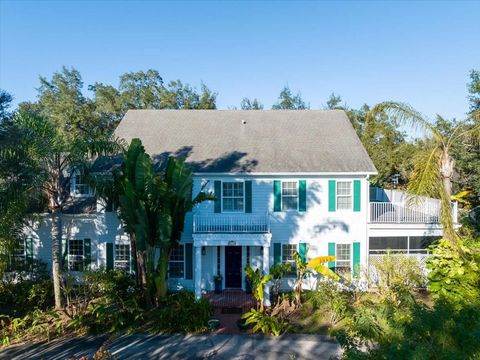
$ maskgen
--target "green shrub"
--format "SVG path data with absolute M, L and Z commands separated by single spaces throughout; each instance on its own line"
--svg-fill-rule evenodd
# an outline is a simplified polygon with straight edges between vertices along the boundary
M 77 308 L 74 312 L 74 316 L 69 322 L 68 326 L 78 331 L 83 331 L 91 333 L 106 332 L 116 332 L 123 329 L 129 329 L 133 327 L 137 321 L 142 318 L 144 311 L 140 304 L 141 296 L 140 292 L 136 286 L 133 276 L 120 270 L 105 271 L 104 270 L 87 271 L 84 275 L 82 283 L 71 286 L 67 293 L 70 294 L 69 304 L 76 304 Z
M 429 279 L 428 288 L 434 299 L 450 302 L 458 307 L 469 304 L 480 299 L 480 247 L 472 243 L 469 247 L 461 246 L 461 252 L 455 249 L 443 239 L 433 250 L 433 257 L 428 260 L 427 267 L 430 271 L 427 278 Z
M 168 294 L 165 300 L 159 305 L 158 309 L 154 310 L 149 318 L 153 319 L 153 331 L 164 333 L 191 333 L 207 331 L 208 328 L 207 323 L 213 314 L 213 310 L 211 305 L 207 299 L 196 300 L 193 293 L 185 291 Z
M 266 313 L 252 308 L 250 311 L 242 315 L 242 319 L 244 319 L 246 325 L 253 325 L 252 331 L 259 332 L 265 334 L 271 334 L 275 336 L 279 336 L 282 332 L 286 330 L 287 324 L 278 318 L 274 316 L 269 315 Z
M 22 317 L 36 309 L 41 310 L 46 310 L 53 305 L 53 285 L 51 279 L 47 278 L 43 278 L 38 280 L 21 280 L 17 282 L 10 282 L 4 281 L 0 282 L 0 315 L 5 315 L 11 317 Z

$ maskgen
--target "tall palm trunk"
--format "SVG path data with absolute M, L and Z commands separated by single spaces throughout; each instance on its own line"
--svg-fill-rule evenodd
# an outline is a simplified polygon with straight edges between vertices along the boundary
M 452 183 L 451 183 L 454 167 L 454 160 L 449 154 L 447 149 L 445 149 L 442 154 L 440 160 L 440 170 L 444 194 L 444 196 L 441 202 L 441 210 L 442 224 L 444 228 L 444 235 L 447 240 L 453 245 L 457 245 L 456 236 L 453 221 L 453 217 L 451 205 L 452 187 Z
M 52 245 L 52 273 L 54 289 L 55 309 L 59 310 L 64 308 L 63 298 L 61 293 L 62 273 L 62 256 L 61 252 L 62 236 L 62 212 L 57 208 L 53 210 L 52 217 L 51 237 Z
M 148 308 L 152 308 L 152 302 L 150 290 L 148 282 L 147 271 L 146 251 L 137 251 L 137 256 L 139 275 L 140 283 L 140 287 L 144 295 L 145 303 Z
M 166 248 L 161 250 L 160 256 L 158 262 L 157 271 L 158 269 L 158 276 L 155 277 L 156 295 L 157 300 L 164 298 L 167 294 L 168 288 L 167 280 L 168 264 L 170 252 L 170 249 Z

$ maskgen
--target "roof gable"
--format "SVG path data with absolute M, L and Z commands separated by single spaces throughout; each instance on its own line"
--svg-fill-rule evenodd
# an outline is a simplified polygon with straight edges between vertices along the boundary
M 147 152 L 157 161 L 163 162 L 169 155 L 185 158 L 187 163 L 197 172 L 222 173 L 295 173 L 343 172 L 372 173 L 377 171 L 343 110 L 324 111 L 316 110 L 239 110 L 129 110 L 114 133 L 129 142 L 134 138 L 140 138 Z

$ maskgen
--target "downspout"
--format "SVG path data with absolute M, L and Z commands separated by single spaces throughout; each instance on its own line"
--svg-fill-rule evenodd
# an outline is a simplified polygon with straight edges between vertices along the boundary
M 370 213 L 370 186 L 369 179 L 370 175 L 367 174 L 366 179 L 367 184 L 366 207 L 367 211 L 366 212 L 366 261 L 367 285 L 369 288 L 369 235 Z

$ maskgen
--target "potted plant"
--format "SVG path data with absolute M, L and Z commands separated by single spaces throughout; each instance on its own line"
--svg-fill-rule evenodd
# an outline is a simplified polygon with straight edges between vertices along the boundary
M 220 294 L 222 291 L 222 278 L 221 274 L 218 274 L 214 276 L 213 281 L 214 279 L 215 292 L 216 294 Z

